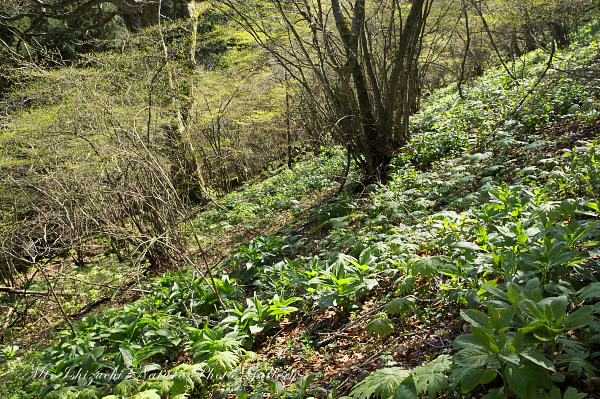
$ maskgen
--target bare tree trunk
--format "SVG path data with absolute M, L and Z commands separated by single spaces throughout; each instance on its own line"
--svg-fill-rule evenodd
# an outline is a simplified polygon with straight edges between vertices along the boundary
M 466 2 L 463 0 L 462 2 L 463 12 L 465 19 L 466 36 L 465 45 L 460 71 L 459 78 L 457 84 L 459 95 L 461 99 L 464 99 L 464 95 L 462 89 L 462 84 L 464 80 L 465 76 L 465 68 L 470 48 L 471 39 L 469 21 L 467 6 Z
M 286 92 L 285 96 L 286 112 L 286 124 L 287 146 L 287 164 L 289 169 L 293 168 L 292 167 L 292 148 L 291 129 L 290 112 L 289 95 L 287 87 L 287 73 L 285 77 L 286 83 Z

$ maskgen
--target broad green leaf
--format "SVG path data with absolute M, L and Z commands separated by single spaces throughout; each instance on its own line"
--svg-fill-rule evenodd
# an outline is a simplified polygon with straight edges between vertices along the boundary
M 488 292 L 495 296 L 495 297 L 500 299 L 504 301 L 509 301 L 509 298 L 506 292 L 499 288 L 494 286 L 486 286 L 481 288 L 485 289 Z
M 445 264 L 444 257 L 440 256 L 431 256 L 429 257 L 418 258 L 417 260 L 412 262 L 413 271 L 413 275 L 419 274 L 424 277 L 429 277 L 435 274 L 439 273 L 443 265 Z
M 472 369 L 468 369 L 464 374 L 463 378 L 460 379 L 461 385 L 461 390 L 464 394 L 469 392 L 479 385 L 484 385 L 494 380 L 498 374 L 497 370 Z
M 464 249 L 470 251 L 477 252 L 482 251 L 482 248 L 478 245 L 474 243 L 465 241 L 459 241 L 454 244 L 454 247 L 460 249 Z
M 207 366 L 212 369 L 216 373 L 223 373 L 233 369 L 237 364 L 240 360 L 238 355 L 233 352 L 229 351 L 225 351 L 221 352 L 217 352 L 210 357 L 207 362 Z
M 540 351 L 530 350 L 520 352 L 519 355 L 524 358 L 546 369 L 555 372 L 554 364 L 541 353 Z
M 413 370 L 414 374 L 413 376 L 418 393 L 428 393 L 429 398 L 435 398 L 436 395 L 441 393 L 449 387 L 449 381 L 445 374 L 445 373 L 449 371 L 452 365 L 452 361 L 449 355 L 441 355 L 423 367 L 417 367 Z
M 394 393 L 393 399 L 417 399 L 418 395 L 416 386 L 414 380 L 413 376 L 409 376 L 402 381 Z
M 472 309 L 460 310 L 460 312 L 462 317 L 473 326 L 482 328 L 488 330 L 492 330 L 492 324 L 490 318 L 484 313 L 480 311 Z
M 536 320 L 544 319 L 544 316 L 542 312 L 538 307 L 536 303 L 529 299 L 524 299 L 518 302 L 518 306 L 522 313 L 524 313 Z
M 519 366 L 508 363 L 505 368 L 505 377 L 512 391 L 517 394 L 520 398 L 527 399 L 536 399 L 536 384 L 525 370 L 524 366 Z
M 509 302 L 514 305 L 514 304 L 518 303 L 521 298 L 521 296 L 519 292 L 512 283 L 508 289 L 507 293 Z
M 104 396 L 102 392 L 97 389 L 92 387 L 89 387 L 84 389 L 77 395 L 77 399 L 99 399 L 103 397 Z
M 578 291 L 578 301 L 582 301 L 590 299 L 600 299 L 600 282 L 594 282 L 583 288 Z
M 336 306 L 337 302 L 336 301 L 336 296 L 334 295 L 326 295 L 319 300 L 319 308 L 322 310 L 326 309 L 332 306 Z
M 394 329 L 393 323 L 389 319 L 385 318 L 376 318 L 366 325 L 365 329 L 370 336 L 374 334 L 381 338 L 382 338 L 390 334 Z
M 455 361 L 458 366 L 466 368 L 475 369 L 486 366 L 490 363 L 494 362 L 494 358 L 490 354 L 488 350 L 482 346 L 478 345 L 469 345 L 458 352 L 455 356 Z
M 56 390 L 54 390 L 48 393 L 44 396 L 44 399 L 75 399 L 77 394 L 77 389 L 74 387 L 70 386 L 68 387 L 62 387 Z
M 393 395 L 398 386 L 408 377 L 411 375 L 411 371 L 396 367 L 389 368 L 383 368 L 372 373 L 363 380 L 354 386 L 350 393 L 350 396 L 355 399 L 371 399 L 372 397 L 382 399 L 386 399 Z
M 112 391 L 114 395 L 130 396 L 135 390 L 135 388 L 139 382 L 139 380 L 137 379 L 128 379 L 122 381 L 114 387 Z
M 400 295 L 406 294 L 406 293 L 414 291 L 415 287 L 416 277 L 408 275 L 402 278 L 397 279 L 395 283 L 398 284 L 396 292 Z
M 497 388 L 491 391 L 482 398 L 483 399 L 503 399 L 505 398 L 504 391 L 504 387 L 499 387 L 501 388 Z
M 453 343 L 453 347 L 456 348 L 473 348 L 471 347 L 483 348 L 483 347 L 479 342 L 479 341 L 474 338 L 472 334 L 463 334 L 454 339 Z
M 588 325 L 594 320 L 594 316 L 592 315 L 593 309 L 591 306 L 585 306 L 568 315 L 564 321 L 564 328 L 567 330 L 574 330 L 582 328 Z
M 495 279 L 491 280 L 489 280 L 482 284 L 480 287 L 479 291 L 477 291 L 477 295 L 482 295 L 486 292 L 490 292 L 486 289 L 489 287 L 496 287 L 497 285 L 497 280 Z
M 403 315 L 415 312 L 416 308 L 415 306 L 415 302 L 414 298 L 409 297 L 407 298 L 397 298 L 389 302 L 385 307 L 386 312 L 393 315 L 403 314 Z
M 596 212 L 600 212 L 600 208 L 598 203 L 592 202 L 587 202 L 586 205 L 587 206 L 592 209 L 596 211 Z
M 496 329 L 501 330 L 508 328 L 511 324 L 513 320 L 516 313 L 516 305 L 514 305 L 509 308 L 505 309 L 501 311 L 501 315 L 499 319 L 496 323 Z
M 96 346 L 91 352 L 91 353 L 96 359 L 100 357 L 104 352 L 104 346 Z
M 133 396 L 131 399 L 161 399 L 161 394 L 159 394 L 158 390 L 153 389 L 140 392 Z
M 128 348 L 124 347 L 119 347 L 119 351 L 123 359 L 123 364 L 127 367 L 131 367 L 133 366 L 133 362 L 134 360 L 132 351 Z
M 500 348 L 496 342 L 495 337 L 492 330 L 479 327 L 475 326 L 471 326 L 472 335 L 475 340 L 481 345 L 488 349 L 494 353 L 499 353 Z
M 375 257 L 372 256 L 370 247 L 361 252 L 358 263 L 361 265 L 369 265 L 373 262 L 375 261 Z
M 252 335 L 254 335 L 258 334 L 264 330 L 265 328 L 265 324 L 261 324 L 263 323 L 259 324 L 250 324 L 249 326 L 249 330 Z
M 154 378 L 151 378 L 145 381 L 138 389 L 139 392 L 148 391 L 154 392 L 161 396 L 169 393 L 172 383 L 172 381 L 165 377 L 158 377 Z
M 578 393 L 576 389 L 573 387 L 568 387 L 564 394 L 563 399 L 582 399 L 587 397 L 588 395 L 585 393 Z
M 547 306 L 549 306 L 551 310 L 555 320 L 565 316 L 568 304 L 568 298 L 565 296 L 560 296 L 554 297 L 545 298 L 538 302 L 538 303 L 542 309 Z
M 511 363 L 516 365 L 520 364 L 520 359 L 519 355 L 513 352 L 512 352 L 505 347 L 502 347 L 499 352 L 498 355 L 501 359 L 508 363 Z

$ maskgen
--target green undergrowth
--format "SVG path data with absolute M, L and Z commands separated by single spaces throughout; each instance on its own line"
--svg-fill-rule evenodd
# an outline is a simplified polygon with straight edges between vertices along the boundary
M 535 51 L 513 67 L 521 73 L 515 83 L 502 69 L 491 70 L 464 89 L 465 99 L 459 98 L 454 85 L 430 95 L 411 124 L 415 136 L 393 162 L 385 185 L 370 185 L 359 199 L 346 194 L 323 206 L 305 210 L 302 203 L 314 192 L 334 187 L 344 167 L 344 153 L 337 148 L 219 200 L 222 207 L 200 214 L 194 224 L 204 234 L 263 223 L 285 210 L 317 222 L 317 228 L 288 225 L 272 235 L 260 235 L 240 245 L 214 272 L 214 280 L 194 270 L 171 271 L 154 280 L 150 294 L 121 308 L 91 315 L 64 331 L 56 344 L 45 350 L 31 398 L 44 381 L 44 398 L 194 398 L 233 394 L 243 398 L 264 396 L 295 398 L 347 396 L 356 399 L 380 398 L 455 397 L 583 398 L 597 380 L 600 349 L 600 284 L 597 280 L 600 266 L 600 145 L 596 136 L 600 109 L 597 64 L 600 49 L 589 28 L 570 48 L 556 52 L 546 77 L 537 84 L 550 55 Z M 336 390 L 338 382 L 315 374 L 293 377 L 294 366 L 258 355 L 284 323 L 298 323 L 333 308 L 348 320 L 360 315 L 366 300 L 378 307 L 358 328 L 379 339 L 384 350 L 388 337 L 401 337 L 417 325 L 433 327 L 455 314 L 466 327 L 453 340 L 453 347 L 431 352 L 429 361 L 404 369 L 391 360 L 343 393 Z M 308 341 L 307 353 L 321 343 Z M 2 355 L 14 361 L 15 353 Z
M 346 156 L 342 148 L 336 147 L 327 148 L 319 155 L 311 159 L 294 164 L 293 168 L 281 167 L 274 176 L 269 177 L 258 184 L 252 184 L 232 193 L 228 194 L 218 201 L 220 206 L 201 213 L 196 219 L 194 224 L 198 231 L 205 233 L 230 230 L 235 226 L 244 225 L 246 229 L 269 225 L 269 221 L 278 213 L 289 210 L 295 215 L 300 215 L 306 207 L 305 201 L 313 194 L 338 186 L 344 174 L 346 163 Z M 357 177 L 357 170 L 353 168 L 350 172 L 349 180 L 354 181 Z

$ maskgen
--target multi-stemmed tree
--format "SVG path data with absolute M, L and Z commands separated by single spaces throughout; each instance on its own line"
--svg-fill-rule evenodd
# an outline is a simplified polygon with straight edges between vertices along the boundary
M 334 140 L 346 146 L 367 175 L 377 177 L 381 175 L 397 149 L 409 139 L 408 120 L 418 103 L 420 86 L 419 71 L 419 58 L 422 48 L 426 21 L 432 6 L 433 0 L 398 1 L 373 1 L 357 0 L 351 3 L 338 0 L 268 0 L 252 4 L 239 0 L 225 0 L 221 2 L 258 43 L 274 56 L 303 90 L 306 101 L 310 103 L 313 112 L 329 123 Z

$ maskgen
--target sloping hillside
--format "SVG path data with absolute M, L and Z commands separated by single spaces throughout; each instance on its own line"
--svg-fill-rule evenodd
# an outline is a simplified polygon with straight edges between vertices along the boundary
M 352 167 L 343 192 L 336 193 L 347 164 L 343 149 L 333 148 L 227 196 L 193 220 L 198 240 L 189 245 L 193 252 L 197 243 L 210 247 L 205 265 L 168 272 L 156 279 L 130 303 L 81 318 L 59 335 L 37 363 L 24 361 L 8 346 L 4 350 L 2 398 L 35 397 L 56 398 L 119 398 L 282 397 L 295 398 L 348 396 L 354 398 L 467 397 L 574 398 L 599 396 L 600 285 L 597 281 L 600 265 L 600 144 L 598 138 L 600 111 L 599 50 L 595 28 L 588 26 L 570 48 L 550 55 L 537 50 L 510 66 L 518 78 L 515 82 L 501 69 L 490 70 L 458 94 L 454 84 L 428 97 L 412 121 L 413 138 L 392 163 L 385 183 L 363 186 Z M 30 374 L 39 365 L 37 376 Z

